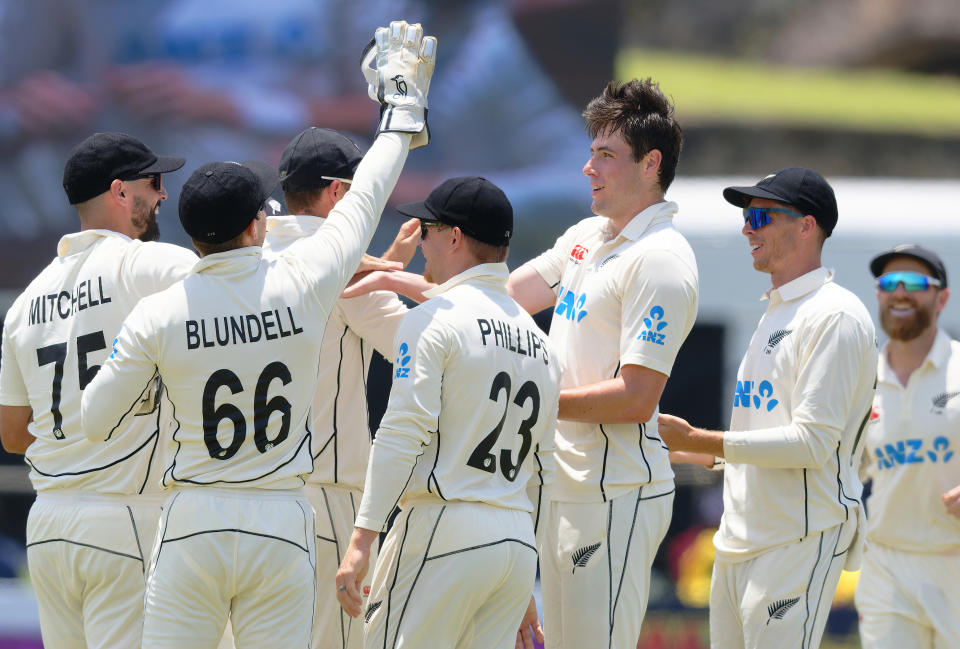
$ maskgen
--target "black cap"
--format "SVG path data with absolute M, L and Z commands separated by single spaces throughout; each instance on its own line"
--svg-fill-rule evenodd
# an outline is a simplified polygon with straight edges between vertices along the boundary
M 214 162 L 203 165 L 193 172 L 182 188 L 179 199 L 179 217 L 184 229 L 193 240 L 209 243 L 221 243 L 239 235 L 255 217 L 277 185 L 278 181 L 276 170 L 270 165 L 257 161 L 248 161 L 243 163 L 229 162 Z
M 351 180 L 363 156 L 360 150 L 354 142 L 336 131 L 324 128 L 310 127 L 303 131 L 290 142 L 283 152 L 279 167 L 280 181 L 283 190 L 287 192 L 318 189 L 328 183 L 322 176 Z
M 184 158 L 157 155 L 138 139 L 126 134 L 109 132 L 92 134 L 73 149 L 65 165 L 63 176 L 63 185 L 70 203 L 77 204 L 91 199 L 107 191 L 114 179 L 126 179 L 143 174 L 172 172 L 182 167 L 185 162 Z
M 870 269 L 875 278 L 880 276 L 888 262 L 897 257 L 906 257 L 918 260 L 928 266 L 933 277 L 941 281 L 941 288 L 947 288 L 947 274 L 945 266 L 939 256 L 933 251 L 916 244 L 902 244 L 873 258 L 870 263 Z
M 773 200 L 791 205 L 812 216 L 829 237 L 838 221 L 837 203 L 833 189 L 820 174 L 810 169 L 794 167 L 780 170 L 767 176 L 751 187 L 728 187 L 723 190 L 723 197 L 730 203 L 739 207 L 745 207 L 753 197 Z
M 513 227 L 513 208 L 503 191 L 493 183 L 481 177 L 456 177 L 447 180 L 434 189 L 424 201 L 397 206 L 399 213 L 426 221 L 440 222 L 457 227 L 470 236 L 482 242 L 497 246 L 508 245 Z

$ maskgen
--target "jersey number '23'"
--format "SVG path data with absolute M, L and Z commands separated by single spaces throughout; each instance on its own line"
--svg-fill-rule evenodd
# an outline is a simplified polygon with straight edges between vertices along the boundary
M 528 418 L 522 421 L 517 432 L 523 438 L 516 463 L 511 463 L 511 451 L 507 449 L 500 449 L 500 471 L 508 481 L 512 482 L 516 479 L 518 472 L 530 450 L 532 443 L 532 429 L 538 420 L 540 403 L 539 391 L 534 381 L 527 381 L 519 388 L 513 403 L 523 408 L 528 400 L 532 401 L 531 412 Z M 504 425 L 510 400 L 511 388 L 511 378 L 505 371 L 501 371 L 494 377 L 489 397 L 492 401 L 497 402 L 502 391 L 506 392 L 503 414 L 494 429 L 488 433 L 470 455 L 466 465 L 494 474 L 497 469 L 497 458 L 491 451 L 498 439 Z
M 240 408 L 229 402 L 215 407 L 216 396 L 219 388 L 226 386 L 234 395 L 244 390 L 239 377 L 230 369 L 221 369 L 214 372 L 206 382 L 202 397 L 202 408 L 204 441 L 212 459 L 227 460 L 235 455 L 246 438 L 247 423 Z M 264 453 L 285 440 L 289 434 L 291 415 L 291 406 L 288 400 L 278 395 L 267 401 L 267 391 L 273 379 L 280 379 L 283 385 L 289 384 L 292 378 L 288 368 L 283 362 L 273 361 L 265 367 L 258 378 L 254 395 L 254 442 L 259 452 Z M 219 421 L 229 419 L 233 424 L 233 437 L 228 447 L 222 446 L 217 436 Z M 280 430 L 272 440 L 267 438 L 267 425 L 272 412 L 281 412 Z

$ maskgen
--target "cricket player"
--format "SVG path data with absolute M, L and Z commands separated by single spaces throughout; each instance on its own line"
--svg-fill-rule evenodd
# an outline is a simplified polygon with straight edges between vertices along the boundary
M 662 414 L 659 432 L 671 450 L 707 453 L 724 459 L 724 511 L 714 540 L 716 551 L 710 594 L 710 635 L 712 649 L 770 649 L 786 647 L 818 647 L 842 568 L 859 564 L 858 531 L 862 524 L 861 484 L 857 474 L 865 427 L 874 393 L 877 356 L 874 326 L 865 307 L 854 294 L 834 283 L 832 272 L 821 265 L 821 249 L 837 224 L 838 214 L 834 191 L 821 175 L 807 168 L 787 168 L 770 174 L 751 187 L 727 187 L 723 198 L 744 210 L 743 233 L 749 243 L 754 269 L 770 275 L 772 286 L 766 293 L 767 307 L 740 365 L 729 431 L 709 431 L 692 427 L 684 420 Z
M 396 336 L 393 383 L 389 403 L 374 442 L 356 527 L 336 578 L 340 603 L 351 616 L 364 615 L 365 647 L 468 647 L 494 649 L 513 647 L 521 621 L 528 614 L 538 559 L 527 483 L 535 479 L 533 448 L 555 423 L 560 371 L 550 344 L 528 314 L 508 296 L 506 258 L 513 225 L 513 209 L 502 191 L 484 178 L 465 177 L 446 180 L 423 201 L 398 207 L 401 213 L 421 219 L 425 280 L 439 284 L 425 294 L 428 299 L 406 315 Z M 370 548 L 398 501 L 401 508 L 382 549 L 364 611 L 361 586 L 369 564 Z
M 337 300 L 324 331 L 316 389 L 311 412 L 311 428 L 316 436 L 313 443 L 314 470 L 307 479 L 306 495 L 316 514 L 316 557 L 317 591 L 313 636 L 313 649 L 360 649 L 363 641 L 362 626 L 353 627 L 353 618 L 344 614 L 336 599 L 334 578 L 349 541 L 360 502 L 372 439 L 368 421 L 366 394 L 367 371 L 374 348 L 387 358 L 392 358 L 394 336 L 407 308 L 393 292 L 379 291 L 358 298 Z M 268 217 L 264 256 L 267 260 L 280 255 L 298 241 L 320 229 L 331 210 L 347 194 L 363 155 L 354 142 L 334 130 L 311 127 L 298 134 L 284 150 L 279 168 L 285 201 L 291 214 Z M 419 223 L 414 219 L 415 233 L 419 237 Z M 362 585 L 369 592 L 369 578 Z M 407 262 L 415 249 L 410 246 Z
M 106 444 L 89 442 L 80 429 L 80 397 L 106 358 L 124 319 L 139 300 L 184 278 L 198 260 L 194 253 L 178 246 L 153 242 L 158 235 L 157 213 L 166 196 L 161 176 L 183 166 L 183 158 L 158 156 L 136 138 L 122 133 L 95 133 L 72 150 L 64 169 L 63 186 L 80 219 L 80 231 L 61 238 L 56 257 L 29 285 L 6 313 L 0 369 L 0 433 L 5 450 L 25 455 L 37 496 L 27 522 L 27 553 L 31 580 L 37 599 L 44 646 L 60 649 L 108 648 L 127 649 L 140 646 L 146 566 L 160 513 L 158 437 L 168 413 L 161 406 L 161 383 L 142 384 L 138 399 L 117 427 L 117 435 Z
M 934 251 L 917 245 L 900 245 L 873 258 L 869 268 L 876 279 L 880 326 L 890 338 L 880 352 L 876 393 L 866 434 L 863 468 L 872 481 L 864 558 L 855 599 L 860 618 L 859 631 L 864 649 L 943 649 L 960 646 L 960 478 L 960 461 L 955 454 L 960 445 L 960 358 L 960 344 L 938 327 L 938 318 L 949 298 L 946 267 Z
M 508 285 L 512 296 L 530 313 L 553 306 L 550 339 L 563 372 L 556 437 L 556 475 L 546 528 L 546 545 L 541 560 L 546 646 L 635 648 L 648 599 L 650 567 L 671 519 L 674 481 L 667 450 L 657 432 L 658 402 L 679 348 L 694 324 L 697 306 L 698 276 L 693 250 L 672 224 L 678 205 L 663 198 L 673 179 L 681 145 L 681 129 L 673 118 L 673 107 L 654 82 L 634 80 L 625 84 L 611 83 L 583 112 L 593 141 L 583 172 L 589 180 L 595 217 L 585 219 L 566 231 L 551 249 L 512 272 Z
M 156 376 L 164 377 L 177 425 L 167 443 L 169 460 L 162 481 L 173 490 L 164 510 L 148 576 L 142 645 L 149 648 L 216 647 L 229 614 L 237 647 L 310 647 L 314 607 L 315 567 L 314 515 L 301 490 L 313 464 L 310 410 L 315 392 L 324 326 L 343 287 L 355 271 L 404 162 L 412 139 L 425 131 L 426 92 L 435 61 L 436 39 L 423 37 L 420 26 L 399 21 L 377 31 L 375 40 L 376 76 L 372 95 L 384 102 L 384 118 L 374 144 L 356 171 L 350 191 L 332 210 L 323 228 L 290 246 L 283 255 L 268 261 L 262 255 L 266 216 L 262 206 L 278 181 L 276 170 L 262 163 L 209 163 L 195 170 L 181 190 L 180 220 L 202 257 L 187 280 L 140 302 L 125 321 L 110 359 L 87 389 L 82 402 L 83 429 L 91 440 L 115 434 L 114 426 Z M 406 92 L 395 91 L 402 81 Z

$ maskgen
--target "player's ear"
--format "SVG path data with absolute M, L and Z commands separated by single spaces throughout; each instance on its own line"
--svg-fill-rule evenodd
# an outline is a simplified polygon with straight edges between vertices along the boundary
M 126 201 L 125 185 L 124 182 L 118 179 L 114 179 L 111 183 L 108 191 L 115 200 L 122 202 Z

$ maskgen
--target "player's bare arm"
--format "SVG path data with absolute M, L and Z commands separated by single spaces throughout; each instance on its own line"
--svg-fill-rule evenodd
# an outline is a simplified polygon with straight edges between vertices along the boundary
M 9 453 L 22 455 L 35 439 L 28 429 L 28 425 L 32 419 L 32 408 L 28 406 L 14 406 L 0 405 L 0 438 L 4 450 Z
M 723 443 L 724 431 L 712 431 L 691 426 L 685 419 L 666 414 L 659 414 L 658 419 L 658 432 L 661 438 L 671 451 L 692 454 L 703 454 L 711 458 L 710 463 L 704 466 L 713 466 L 713 457 L 724 457 Z M 690 459 L 682 459 L 679 461 L 693 461 Z M 700 464 L 703 462 L 692 460 L 696 463 Z
M 530 314 L 534 314 L 546 308 L 551 307 L 556 303 L 556 296 L 550 286 L 536 270 L 528 266 L 523 266 L 511 272 L 507 285 L 508 293 L 515 300 Z
M 618 377 L 595 383 L 562 390 L 560 395 L 559 418 L 563 420 L 597 423 L 633 423 L 649 421 L 653 416 L 668 377 L 664 374 L 639 365 L 624 365 Z

